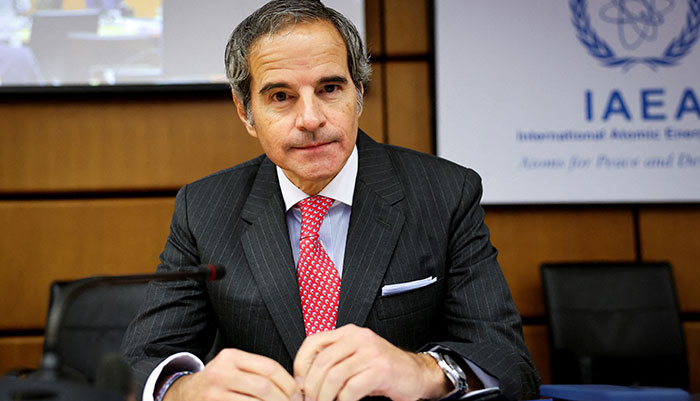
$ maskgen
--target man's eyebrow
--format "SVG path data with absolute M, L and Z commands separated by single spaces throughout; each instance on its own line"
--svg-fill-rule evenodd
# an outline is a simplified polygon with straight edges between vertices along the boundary
M 334 83 L 347 84 L 348 82 L 347 78 L 346 78 L 342 76 L 330 76 L 328 77 L 320 78 L 319 83 Z
M 272 90 L 280 88 L 286 89 L 290 89 L 291 87 L 290 85 L 283 82 L 274 82 L 265 85 L 259 90 L 259 94 L 263 94 Z M 337 76 L 332 76 L 324 77 L 319 80 L 319 83 L 323 84 L 330 83 L 347 84 L 348 82 L 347 78 L 339 75 L 335 75 Z
M 281 88 L 289 89 L 291 87 L 287 84 L 282 82 L 279 82 L 275 83 L 270 83 L 264 86 L 259 90 L 259 94 L 263 94 L 274 89 Z

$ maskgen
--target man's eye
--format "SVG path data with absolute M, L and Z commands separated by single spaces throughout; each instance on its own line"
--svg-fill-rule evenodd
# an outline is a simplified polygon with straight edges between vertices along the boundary
M 323 87 L 323 91 L 326 93 L 330 93 L 334 92 L 338 89 L 338 85 L 332 84 L 328 84 L 330 85 L 326 85 Z
M 278 92 L 272 95 L 273 99 L 278 102 L 282 102 L 286 100 L 287 100 L 287 94 L 283 92 Z

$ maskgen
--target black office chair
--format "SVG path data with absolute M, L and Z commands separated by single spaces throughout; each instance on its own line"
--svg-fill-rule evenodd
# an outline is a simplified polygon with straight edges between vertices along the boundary
M 100 365 L 109 362 L 109 358 L 119 352 L 122 339 L 130 323 L 137 314 L 141 304 L 146 295 L 148 283 L 133 283 L 114 286 L 106 285 L 84 286 L 78 291 L 67 297 L 67 289 L 77 283 L 82 283 L 91 279 L 85 279 L 74 281 L 56 281 L 51 284 L 49 311 L 47 318 L 47 336 L 44 346 L 44 355 L 49 347 L 58 359 L 59 373 L 67 379 L 82 381 L 92 384 L 99 378 L 98 372 Z M 53 344 L 49 344 L 52 309 L 62 302 L 63 315 L 55 333 L 57 337 Z M 208 362 L 223 348 L 223 340 L 217 330 L 213 347 L 203 361 Z
M 92 399 L 122 401 L 132 390 L 130 370 L 123 359 L 117 355 L 124 332 L 137 312 L 146 293 L 147 284 L 129 284 L 117 286 L 101 285 L 91 285 L 91 278 L 74 281 L 53 282 L 50 289 L 50 300 L 41 370 L 17 369 L 0 378 L 0 400 L 33 399 L 50 401 L 68 401 Z
M 552 381 L 556 384 L 605 384 L 674 387 L 688 389 L 689 378 L 685 344 L 671 268 L 668 263 L 557 263 L 542 265 L 541 270 L 544 295 L 549 326 Z
M 147 283 L 115 286 L 106 286 L 88 287 L 72 300 L 66 309 L 58 331 L 55 352 L 60 362 L 62 374 L 74 379 L 82 379 L 91 384 L 95 381 L 98 368 L 107 355 L 118 353 L 122 338 L 130 322 L 136 315 L 146 293 Z M 56 300 L 62 297 L 70 281 L 52 282 L 49 310 L 56 305 Z

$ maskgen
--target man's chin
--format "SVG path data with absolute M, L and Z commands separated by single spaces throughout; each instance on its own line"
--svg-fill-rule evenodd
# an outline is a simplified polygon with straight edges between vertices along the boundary
M 302 174 L 295 175 L 295 179 L 290 179 L 296 186 L 308 193 L 305 189 L 313 188 L 319 191 L 322 189 L 338 174 L 342 167 L 336 169 L 331 167 L 317 169 L 307 172 L 302 172 Z

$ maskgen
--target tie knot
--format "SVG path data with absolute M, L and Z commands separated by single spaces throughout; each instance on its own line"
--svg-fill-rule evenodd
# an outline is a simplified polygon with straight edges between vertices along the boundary
M 298 205 L 300 207 L 302 220 L 302 237 L 312 234 L 317 234 L 323 221 L 323 220 L 334 200 L 324 196 L 316 195 L 307 198 L 299 202 Z

